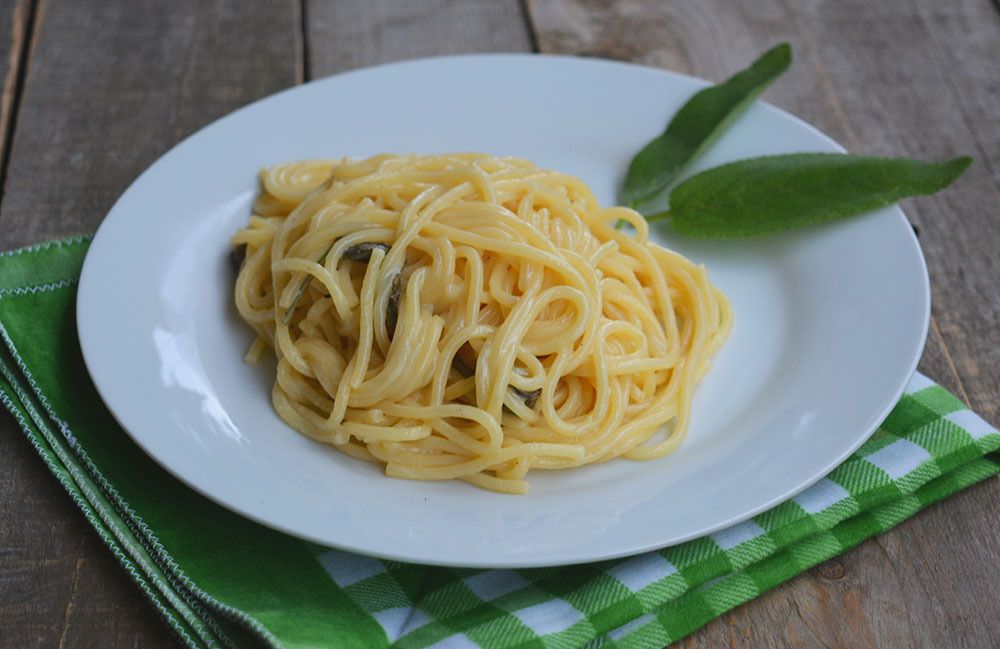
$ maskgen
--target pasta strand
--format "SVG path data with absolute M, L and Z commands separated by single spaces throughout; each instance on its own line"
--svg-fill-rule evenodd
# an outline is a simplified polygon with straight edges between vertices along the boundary
M 401 156 L 387 154 L 356 161 L 348 159 L 293 162 L 261 171 L 261 190 L 248 223 L 231 241 L 247 248 L 235 286 L 236 309 L 258 335 L 246 358 L 251 363 L 270 348 L 279 361 L 271 399 L 276 412 L 295 430 L 359 459 L 381 463 L 388 476 L 420 480 L 459 479 L 482 488 L 507 493 L 526 493 L 530 469 L 564 469 L 621 457 L 645 460 L 665 455 L 681 445 L 689 423 L 692 394 L 733 326 L 729 302 L 709 281 L 705 268 L 649 241 L 647 224 L 640 214 L 623 207 L 602 208 L 588 187 L 575 177 L 540 169 L 526 160 L 477 154 Z M 633 235 L 615 228 L 621 219 L 635 226 Z

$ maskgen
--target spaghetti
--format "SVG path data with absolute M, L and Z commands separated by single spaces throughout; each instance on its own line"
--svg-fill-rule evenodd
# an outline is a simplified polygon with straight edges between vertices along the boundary
M 301 161 L 264 170 L 250 222 L 231 239 L 246 252 L 236 281 L 235 298 L 240 315 L 259 334 L 247 357 L 254 362 L 267 347 L 278 357 L 272 400 L 276 411 L 292 428 L 357 458 L 382 463 L 388 476 L 428 480 L 460 479 L 497 492 L 524 493 L 529 469 L 562 469 L 616 458 L 651 459 L 676 450 L 688 426 L 692 393 L 732 326 L 728 300 L 709 282 L 705 268 L 648 241 L 648 225 L 639 213 L 624 207 L 602 208 L 586 185 L 574 177 L 538 168 L 525 160 L 476 154 L 418 156 L 381 155 L 364 160 Z M 634 235 L 615 228 L 619 219 L 633 225 Z

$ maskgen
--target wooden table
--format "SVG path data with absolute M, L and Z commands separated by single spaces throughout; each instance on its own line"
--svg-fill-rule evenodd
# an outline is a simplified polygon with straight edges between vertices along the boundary
M 251 101 L 309 79 L 386 61 L 438 54 L 483 51 L 535 51 L 624 59 L 721 80 L 776 42 L 791 41 L 798 61 L 765 98 L 818 126 L 855 152 L 939 159 L 970 153 L 977 162 L 950 191 L 903 205 L 918 230 L 930 269 L 934 304 L 930 335 L 920 367 L 994 423 L 1000 422 L 1000 81 L 1000 6 L 992 0 L 772 1 L 741 3 L 713 0 L 678 2 L 575 0 L 274 1 L 270 2 L 0 0 L 0 60 L 7 65 L 0 109 L 0 250 L 95 229 L 116 198 L 144 168 L 193 130 Z M 994 478 L 923 512 L 892 531 L 736 609 L 681 643 L 693 647 L 1000 647 L 1000 480 Z M 0 418 L 0 644 L 5 647 L 172 647 L 178 644 L 43 465 L 8 415 Z

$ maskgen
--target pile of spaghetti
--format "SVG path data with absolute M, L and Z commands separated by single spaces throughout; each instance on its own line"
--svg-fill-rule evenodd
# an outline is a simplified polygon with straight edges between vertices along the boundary
M 277 413 L 294 429 L 357 458 L 382 463 L 388 476 L 427 480 L 457 479 L 500 492 L 525 493 L 529 469 L 562 469 L 616 458 L 649 459 L 669 453 L 681 443 L 689 421 L 692 393 L 731 328 L 731 312 L 726 298 L 709 282 L 704 268 L 649 241 L 647 224 L 639 213 L 623 207 L 602 208 L 586 185 L 574 177 L 541 169 L 525 160 L 476 154 L 417 156 L 380 155 L 369 159 L 295 162 L 265 170 L 251 220 L 231 240 L 244 255 L 234 293 L 240 315 L 259 334 L 247 357 L 253 363 L 267 347 L 278 357 L 272 400 Z M 630 223 L 634 233 L 617 229 L 619 219 Z

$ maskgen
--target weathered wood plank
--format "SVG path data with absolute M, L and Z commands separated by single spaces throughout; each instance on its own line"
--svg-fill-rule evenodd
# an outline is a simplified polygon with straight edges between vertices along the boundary
M 916 205 L 924 222 L 931 222 L 936 226 L 923 243 L 928 258 L 936 299 L 935 317 L 972 406 L 994 424 L 1000 419 L 1000 280 L 1000 224 L 996 217 L 997 200 L 1000 196 L 1000 5 L 987 2 L 965 2 L 951 9 L 921 0 L 915 2 L 916 26 L 928 47 L 928 56 L 915 65 L 933 65 L 934 81 L 943 95 L 936 101 L 930 94 L 898 96 L 899 102 L 924 101 L 894 124 L 898 132 L 911 128 L 913 133 L 940 130 L 944 146 L 973 155 L 977 161 L 962 189 Z
M 306 0 L 308 58 L 312 77 L 318 77 L 349 69 L 392 61 L 426 56 L 478 52 L 524 52 L 532 49 L 530 36 L 518 0 L 492 0 L 488 2 L 467 2 L 460 0 L 420 0 L 402 3 L 389 0 L 352 0 L 332 3 L 313 0 Z
M 92 230 L 130 182 L 174 143 L 206 123 L 250 101 L 295 83 L 297 75 L 298 6 L 290 0 L 250 10 L 236 1 L 201 3 L 193 1 L 178 3 L 99 2 L 85 5 L 43 2 L 39 10 L 38 43 L 28 72 L 0 218 L 4 221 L 2 245 L 6 248 L 61 235 Z
M 3 0 L 0 4 L 0 66 L 3 66 L 3 82 L 0 91 L 0 170 L 5 168 L 8 157 L 8 149 L 12 118 L 22 79 L 32 18 L 33 4 L 30 0 Z
M 1000 14 L 989 0 L 953 2 L 761 2 L 748 5 L 724 2 L 645 3 L 634 0 L 606 3 L 595 0 L 530 0 L 530 13 L 540 51 L 604 56 L 669 68 L 713 79 L 723 79 L 773 43 L 791 41 L 798 62 L 766 95 L 767 99 L 812 122 L 856 152 L 941 159 L 965 153 L 977 156 L 977 163 L 954 188 L 938 196 L 904 203 L 904 209 L 920 230 L 933 286 L 934 320 L 921 368 L 994 422 L 1000 419 L 1000 271 L 1000 230 L 994 212 L 1000 197 L 1000 76 L 997 72 Z M 681 644 L 690 647 L 873 646 L 1000 646 L 995 607 L 981 605 L 1000 599 L 1000 536 L 995 525 L 1000 507 L 1000 480 L 989 481 L 934 507 L 891 532 L 721 618 Z
M 93 230 L 117 197 L 140 172 L 177 141 L 209 121 L 255 99 L 295 83 L 301 77 L 299 5 L 294 1 L 260 4 L 250 11 L 239 1 L 136 2 L 112 0 L 90 3 L 42 2 L 36 15 L 34 43 L 20 106 L 0 213 L 0 250 L 62 235 Z M 0 645 L 12 647 L 144 647 L 177 646 L 176 640 L 53 479 L 9 416 L 0 416 L 0 621 Z M 0 5 L 7 21 L 11 2 Z

